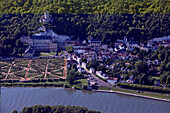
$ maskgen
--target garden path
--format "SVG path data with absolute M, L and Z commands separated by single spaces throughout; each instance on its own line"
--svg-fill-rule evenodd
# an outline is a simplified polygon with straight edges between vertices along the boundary
M 5 78 L 4 79 L 6 80 L 9 74 L 14 63 L 14 60 L 11 64 L 9 69 L 7 73 Z
M 46 66 L 44 78 L 46 79 L 48 67 L 49 59 L 47 61 L 47 65 Z
M 26 70 L 25 76 L 25 80 L 26 80 L 30 69 L 30 67 L 32 60 L 29 60 L 28 66 Z
M 65 57 L 64 62 L 65 66 L 64 64 L 64 70 L 63 74 L 64 76 L 62 77 L 66 79 L 67 73 L 67 59 Z

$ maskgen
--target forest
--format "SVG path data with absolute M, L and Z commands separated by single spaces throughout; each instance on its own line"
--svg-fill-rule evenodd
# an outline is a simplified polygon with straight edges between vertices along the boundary
M 62 35 L 75 36 L 71 39 L 78 39 L 83 40 L 91 37 L 92 38 L 102 39 L 102 43 L 107 43 L 105 44 L 113 45 L 116 39 L 123 39 L 124 35 L 129 39 L 141 42 L 145 42 L 150 39 L 157 37 L 167 36 L 170 35 L 170 31 L 169 14 L 52 14 L 54 19 L 53 23 L 40 23 L 39 20 L 42 14 L 0 14 L 0 24 L 1 54 L 3 56 L 18 56 L 22 57 L 22 55 L 26 47 L 26 45 L 21 44 L 20 37 L 23 36 L 32 36 L 40 26 L 45 26 L 45 27 L 53 30 L 56 34 Z
M 169 0 L 0 0 L 0 14 L 31 14 L 41 14 L 45 11 L 47 10 L 51 13 L 64 14 L 127 14 L 142 13 L 140 14 L 147 13 L 170 13 L 170 4 Z
M 74 106 L 66 105 L 68 106 L 58 105 L 52 106 L 46 105 L 42 106 L 44 105 L 37 105 L 29 107 L 24 107 L 20 113 L 100 113 L 102 112 L 87 109 L 86 107 Z M 19 113 L 15 110 L 14 110 L 10 113 Z

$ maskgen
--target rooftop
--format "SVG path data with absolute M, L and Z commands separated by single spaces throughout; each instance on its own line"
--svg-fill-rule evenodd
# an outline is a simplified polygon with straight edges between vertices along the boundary
M 43 39 L 41 40 L 46 39 L 52 39 L 52 37 L 50 36 L 32 36 L 31 39 Z
M 101 39 L 91 39 L 91 41 L 101 41 Z

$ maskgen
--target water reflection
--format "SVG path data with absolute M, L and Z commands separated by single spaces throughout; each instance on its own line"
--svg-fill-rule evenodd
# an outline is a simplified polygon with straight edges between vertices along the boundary
M 102 111 L 100 112 L 104 113 L 114 113 L 112 112 L 119 113 L 169 113 L 170 109 L 170 103 L 166 102 L 136 97 L 119 94 L 111 93 L 103 93 L 86 91 L 74 90 L 70 89 L 52 88 L 24 88 L 20 87 L 22 88 L 1 88 L 1 113 L 9 113 L 14 109 L 18 110 L 19 112 L 23 107 L 28 106 L 30 106 L 39 104 L 46 105 L 65 105 L 84 106 L 90 109 Z

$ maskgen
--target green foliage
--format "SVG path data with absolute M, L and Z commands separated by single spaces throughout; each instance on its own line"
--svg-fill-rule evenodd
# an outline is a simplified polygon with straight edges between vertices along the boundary
M 81 62 L 87 63 L 87 59 L 85 57 L 81 59 Z
M 19 113 L 15 110 L 11 110 L 13 111 L 10 113 Z
M 107 80 L 97 75 L 94 75 L 97 77 L 102 80 L 102 81 L 107 82 Z
M 69 75 L 71 74 L 67 75 L 66 80 L 66 81 L 70 83 L 70 84 L 73 83 L 73 82 L 75 78 L 75 76 L 73 75 Z
M 29 107 L 24 107 L 20 113 L 100 113 L 100 111 L 88 110 L 86 107 L 74 106 L 67 105 L 67 106 L 60 105 L 56 106 L 58 105 L 52 106 L 46 105 L 42 106 L 44 105 L 37 105 Z
M 155 92 L 166 93 L 170 93 L 170 89 L 169 88 L 165 88 L 154 86 L 150 86 L 144 85 L 134 84 L 122 83 L 118 83 L 117 86 L 119 86 L 123 88 L 126 88 L 138 90 L 150 91 Z
M 74 52 L 73 51 L 73 47 L 71 46 L 65 46 L 66 51 L 70 53 Z
M 110 90 L 112 89 L 108 87 L 104 87 L 100 86 L 99 88 L 98 86 L 98 90 Z
M 135 63 L 135 69 L 138 74 L 145 73 L 147 73 L 148 67 L 146 62 L 142 62 L 138 61 Z
M 168 76 L 166 80 L 166 84 L 169 85 L 170 83 L 170 76 Z
M 119 1 L 117 0 L 92 0 L 94 1 L 88 0 L 83 0 L 79 1 L 77 0 L 45 0 L 47 1 L 41 0 L 20 0 L 16 1 L 10 0 L 2 0 L 0 4 L 0 13 L 3 14 L 11 13 L 16 14 L 21 13 L 21 14 L 25 13 L 42 14 L 44 11 L 49 10 L 50 13 L 69 14 L 111 14 L 116 13 L 120 14 L 133 13 L 169 13 L 170 9 L 169 8 L 170 4 L 169 4 L 168 0 L 123 0 Z
M 24 35 L 26 36 L 30 36 L 31 32 L 35 30 L 42 25 L 37 21 L 37 18 L 41 17 L 38 15 L 30 15 L 32 14 L 27 15 L 23 15 L 19 14 L 20 15 L 14 14 L 7 14 L 3 15 L 0 15 L 0 24 L 1 32 L 0 34 L 2 47 L 1 45 L 1 55 L 4 56 L 22 56 L 23 53 L 26 47 L 26 45 L 25 47 L 21 41 L 20 42 L 20 37 Z

